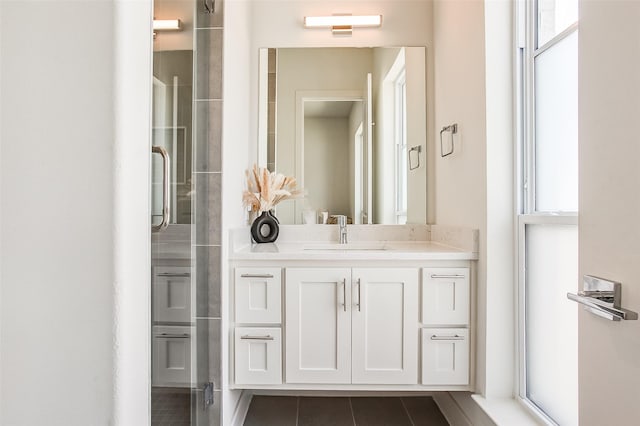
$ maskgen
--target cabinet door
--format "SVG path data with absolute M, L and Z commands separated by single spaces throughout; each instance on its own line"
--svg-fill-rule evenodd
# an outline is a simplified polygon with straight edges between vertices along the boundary
M 422 385 L 467 385 L 469 381 L 469 329 L 455 328 L 424 328 L 422 332 Z
M 350 362 L 351 358 L 350 283 L 350 269 L 326 269 L 288 268 L 286 272 L 285 288 L 286 296 L 286 340 L 286 375 L 285 379 L 287 383 L 323 383 L 342 384 L 351 382 Z
M 470 284 L 468 268 L 423 268 L 422 315 L 422 322 L 426 325 L 469 325 L 470 300 Z
M 186 326 L 153 326 L 153 359 L 152 382 L 154 386 L 189 387 L 191 383 L 191 368 L 192 360 L 191 339 L 193 328 Z
M 239 327 L 235 329 L 235 380 L 236 384 L 282 384 L 281 334 L 280 328 L 259 328 Z
M 235 315 L 237 323 L 253 323 L 260 324 L 281 322 L 281 268 L 237 268 L 235 272 Z
M 388 268 L 382 269 L 366 269 L 353 269 L 352 337 L 353 347 L 352 377 L 354 384 L 416 384 L 418 380 L 418 288 L 419 272 L 417 268 L 399 269 Z
M 154 319 L 155 323 L 165 323 L 169 322 L 178 323 L 186 323 L 191 322 L 191 300 L 192 296 L 191 285 L 190 267 L 170 267 L 158 267 L 154 268 L 153 282 L 153 289 L 154 301 L 153 305 Z

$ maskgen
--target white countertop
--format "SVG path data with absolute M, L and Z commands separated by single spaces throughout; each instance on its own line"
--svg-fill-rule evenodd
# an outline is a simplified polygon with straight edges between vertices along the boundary
M 299 242 L 288 241 L 271 243 L 237 245 L 234 251 L 229 253 L 230 260 L 478 260 L 477 252 L 453 247 L 443 244 L 430 241 L 365 241 L 346 244 L 340 244 L 332 242 L 315 242 L 311 241 Z

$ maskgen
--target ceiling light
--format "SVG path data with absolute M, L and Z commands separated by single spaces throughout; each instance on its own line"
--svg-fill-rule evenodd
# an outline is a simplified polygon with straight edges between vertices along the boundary
M 334 15 L 330 16 L 312 16 L 304 17 L 304 26 L 307 28 L 312 28 L 331 27 L 334 34 L 351 34 L 352 27 L 377 27 L 381 26 L 382 19 L 382 15 Z

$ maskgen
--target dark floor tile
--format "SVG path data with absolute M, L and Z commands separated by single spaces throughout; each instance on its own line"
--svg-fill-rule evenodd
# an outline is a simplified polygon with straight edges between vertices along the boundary
M 298 401 L 297 397 L 254 396 L 250 405 L 244 424 L 244 426 L 295 426 L 297 417 L 297 407 Z
M 153 388 L 152 395 L 151 426 L 189 426 L 190 422 L 190 414 L 191 396 L 188 389 L 172 388 Z
M 435 402 L 432 397 L 403 397 L 402 400 L 415 426 L 449 426 L 449 423 L 448 423 Z
M 367 397 L 351 398 L 355 421 L 357 426 L 411 426 L 411 422 L 399 398 Z
M 320 397 L 301 397 L 299 401 L 298 420 L 298 426 L 354 426 L 353 418 L 348 398 Z

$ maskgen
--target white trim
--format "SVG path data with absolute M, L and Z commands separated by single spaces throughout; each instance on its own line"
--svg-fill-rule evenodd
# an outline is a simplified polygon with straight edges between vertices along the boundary
M 243 426 L 245 420 L 253 397 L 253 393 L 248 390 L 242 391 L 242 393 L 236 406 L 231 422 L 230 426 Z
M 479 423 L 474 419 L 473 426 L 486 425 L 502 425 L 509 426 L 513 425 L 524 426 L 546 425 L 540 419 L 536 417 L 514 398 L 486 398 L 480 395 L 474 394 L 469 397 L 476 406 L 467 406 L 470 408 L 477 406 L 481 409 L 487 417 L 483 420 L 489 423 Z
M 150 423 L 151 355 L 151 315 L 150 192 L 151 103 L 152 81 L 152 2 L 148 0 L 136 2 L 120 0 L 114 2 L 114 109 L 113 178 L 114 214 L 113 241 L 113 322 L 113 412 L 112 425 L 146 425 Z
M 433 398 L 437 405 L 449 424 L 452 426 L 473 426 L 474 424 L 469 419 L 461 408 L 452 397 L 450 393 L 446 392 L 441 392 L 443 393 L 434 394 Z
M 548 41 L 541 47 L 538 47 L 533 53 L 533 57 L 535 58 L 554 46 L 558 44 L 565 39 L 578 30 L 578 22 L 576 21 L 571 25 Z
M 257 163 L 260 167 L 267 167 L 268 157 L 268 101 L 268 48 L 263 48 L 259 50 L 259 71 L 258 94 L 258 120 Z

